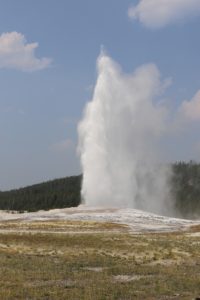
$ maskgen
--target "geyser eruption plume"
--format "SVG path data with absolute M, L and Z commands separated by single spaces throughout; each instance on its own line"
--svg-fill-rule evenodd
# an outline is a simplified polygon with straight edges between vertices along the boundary
M 81 162 L 83 170 L 82 195 L 84 202 L 90 206 L 125 207 L 138 208 L 158 213 L 169 214 L 170 206 L 169 200 L 170 196 L 169 181 L 170 171 L 167 167 L 160 163 L 158 147 L 159 139 L 163 135 L 165 130 L 166 110 L 158 101 L 158 97 L 166 86 L 166 82 L 161 83 L 160 78 L 160 74 L 157 68 L 154 64 L 145 65 L 139 68 L 131 75 L 127 75 L 123 74 L 119 66 L 108 56 L 102 53 L 98 59 L 97 65 L 98 69 L 98 76 L 92 101 L 87 104 L 83 118 L 79 125 L 79 149 L 81 157 Z

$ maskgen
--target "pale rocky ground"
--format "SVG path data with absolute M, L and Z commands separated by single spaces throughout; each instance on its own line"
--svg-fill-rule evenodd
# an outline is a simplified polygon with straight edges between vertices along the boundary
M 187 220 L 167 217 L 154 214 L 134 209 L 130 209 L 126 208 L 125 209 L 109 208 L 98 208 L 88 207 L 84 205 L 80 205 L 79 207 L 75 208 L 56 209 L 47 211 L 42 211 L 30 213 L 24 213 L 10 212 L 0 211 L 0 221 L 20 221 L 24 222 L 41 221 L 57 220 L 70 221 L 86 221 L 105 222 L 123 224 L 128 226 L 130 230 L 135 233 L 144 232 L 166 232 L 183 230 L 187 230 L 191 226 L 200 224 L 200 220 L 192 221 L 194 220 Z

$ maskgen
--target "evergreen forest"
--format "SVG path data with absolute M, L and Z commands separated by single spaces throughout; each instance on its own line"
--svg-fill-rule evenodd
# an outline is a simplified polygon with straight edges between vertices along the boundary
M 81 182 L 82 176 L 78 175 L 54 180 L 26 187 L 8 191 L 0 191 L 0 210 L 19 211 L 19 212 L 30 211 L 47 210 L 56 208 L 75 207 L 79 205 L 81 201 L 80 191 L 81 189 Z M 190 218 L 200 218 L 200 163 L 191 162 L 178 162 L 172 165 L 173 175 L 171 179 L 171 183 L 172 195 L 174 199 L 175 210 L 179 217 Z

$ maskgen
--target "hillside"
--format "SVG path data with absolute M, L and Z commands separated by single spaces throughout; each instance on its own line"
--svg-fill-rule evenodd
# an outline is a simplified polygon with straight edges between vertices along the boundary
M 179 162 L 172 165 L 173 174 L 172 181 L 172 195 L 174 198 L 175 206 L 177 213 L 180 217 L 189 218 L 200 218 L 200 164 L 190 161 L 189 163 L 183 162 Z
M 54 208 L 75 207 L 80 204 L 81 174 L 80 176 L 75 176 L 58 179 L 14 190 L 4 192 L 0 192 L 0 209 L 3 210 L 32 211 L 53 209 Z M 189 163 L 183 162 L 179 162 L 172 165 L 173 174 L 171 183 L 172 189 L 172 195 L 174 199 L 176 211 L 178 216 L 186 218 L 198 218 L 200 215 L 200 164 L 190 161 Z
M 80 202 L 80 194 L 81 180 L 81 176 L 73 176 L 54 180 L 30 186 L 23 188 L 18 189 L 4 192 L 0 192 L 0 209 L 3 210 L 31 211 L 35 211 L 43 209 L 46 210 L 54 208 L 58 208 L 78 206 Z

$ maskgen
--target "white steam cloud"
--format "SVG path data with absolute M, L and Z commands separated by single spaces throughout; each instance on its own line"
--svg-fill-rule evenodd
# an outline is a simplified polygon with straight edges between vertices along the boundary
M 175 23 L 181 20 L 185 20 L 194 16 L 200 15 L 200 0 L 140 0 L 138 4 L 129 8 L 128 14 L 131 19 L 137 19 L 145 26 L 153 29 L 160 28 L 172 23 Z
M 165 108 L 158 101 L 159 96 L 162 92 L 166 85 L 167 81 L 162 83 L 160 79 L 160 74 L 157 68 L 154 64 L 145 65 L 139 68 L 131 75 L 123 74 L 120 68 L 111 58 L 102 53 L 98 59 L 98 76 L 92 101 L 87 104 L 83 118 L 79 125 L 79 148 L 81 156 L 81 162 L 83 170 L 82 197 L 88 206 L 133 207 L 164 214 L 168 214 L 170 209 L 170 191 L 168 182 L 170 177 L 170 170 L 165 166 L 160 164 L 158 144 L 159 139 L 165 133 L 167 112 Z
M 200 90 L 199 90 L 192 99 L 188 101 L 189 100 L 184 101 L 181 105 L 179 109 L 179 114 L 182 118 L 183 120 L 188 121 L 200 121 Z
M 40 58 L 36 58 L 35 51 L 38 47 L 38 43 L 30 43 L 28 44 L 23 34 L 16 32 L 9 32 L 7 33 L 3 33 L 0 37 L 0 68 L 4 68 L 15 69 L 23 71 L 30 72 L 44 69 L 50 66 L 51 62 L 51 59 L 46 57 Z

